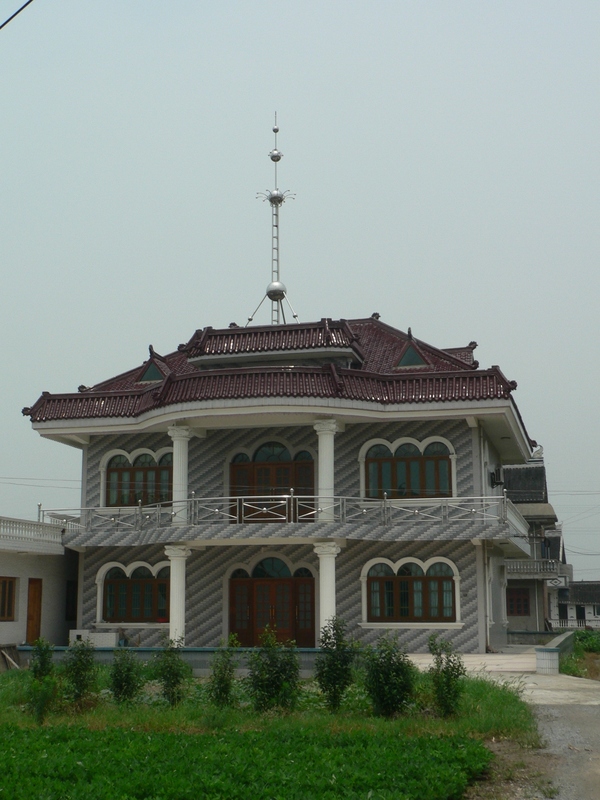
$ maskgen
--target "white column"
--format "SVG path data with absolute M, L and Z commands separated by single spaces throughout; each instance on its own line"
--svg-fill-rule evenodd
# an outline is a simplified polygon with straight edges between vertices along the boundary
M 334 436 L 340 429 L 335 419 L 317 421 L 313 426 L 318 436 L 318 503 L 321 510 L 317 516 L 320 521 L 333 520 L 335 515 L 333 506 L 334 498 Z
M 193 434 L 188 426 L 172 426 L 168 428 L 168 433 L 173 442 L 173 502 L 174 522 L 180 524 L 187 524 L 188 517 L 188 443 Z
M 319 633 L 327 622 L 336 615 L 336 583 L 335 560 L 341 549 L 338 545 L 333 542 L 323 542 L 314 545 L 314 552 L 319 556 Z
M 184 546 L 165 546 L 165 553 L 170 562 L 170 625 L 169 638 L 174 641 L 180 640 L 184 643 L 185 637 L 185 617 L 186 605 L 185 601 L 186 579 L 186 560 L 192 551 Z

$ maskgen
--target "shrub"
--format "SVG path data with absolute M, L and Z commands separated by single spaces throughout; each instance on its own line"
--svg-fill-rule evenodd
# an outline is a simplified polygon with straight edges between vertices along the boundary
M 30 669 L 34 679 L 39 680 L 52 674 L 53 668 L 53 654 L 54 646 L 45 639 L 40 637 L 33 644 L 32 655 L 30 661 Z
M 401 712 L 413 698 L 416 676 L 416 670 L 406 654 L 400 647 L 396 637 L 384 636 L 378 640 L 376 647 L 366 649 L 366 669 L 365 686 L 372 704 L 373 712 L 378 716 L 390 717 Z
M 353 665 L 357 650 L 356 644 L 345 637 L 346 623 L 339 617 L 335 616 L 323 627 L 320 637 L 320 651 L 317 655 L 315 663 L 315 678 L 324 696 L 327 707 L 332 712 L 339 710 L 344 693 L 351 684 L 353 679 Z
M 134 701 L 144 685 L 144 665 L 132 651 L 124 649 L 115 650 L 113 661 L 110 667 L 110 686 L 115 700 L 119 703 Z
M 261 647 L 250 654 L 248 660 L 249 674 L 246 680 L 248 691 L 255 711 L 263 711 L 276 707 L 288 710 L 295 708 L 299 692 L 299 661 L 294 641 L 278 642 L 275 631 L 268 626 L 261 637 Z
M 579 630 L 575 632 L 575 645 L 576 649 L 580 649 L 585 652 L 600 653 L 600 631 Z
M 430 670 L 433 685 L 434 695 L 437 710 L 443 716 L 450 716 L 457 712 L 461 696 L 464 690 L 464 685 L 462 679 L 466 672 L 462 658 L 454 651 L 451 643 L 438 638 L 438 634 L 434 634 L 429 637 L 428 646 L 430 651 L 434 657 L 434 662 Z
M 238 665 L 234 650 L 240 646 L 239 638 L 234 634 L 230 634 L 227 645 L 215 653 L 211 667 L 211 673 L 207 687 L 208 695 L 212 703 L 221 708 L 232 706 L 234 702 L 233 691 L 235 670 Z
M 97 674 L 97 668 L 94 658 L 94 645 L 88 640 L 79 640 L 69 645 L 63 663 L 64 674 L 69 694 L 76 703 L 80 702 L 94 690 Z
M 154 657 L 153 671 L 156 678 L 161 685 L 162 696 L 172 706 L 179 704 L 183 698 L 191 675 L 191 667 L 182 660 L 180 649 L 182 645 L 182 640 L 174 641 L 169 639 L 163 649 Z
M 54 705 L 56 700 L 58 691 L 56 679 L 51 675 L 47 674 L 39 679 L 32 680 L 28 688 L 27 706 L 28 710 L 32 713 L 39 725 L 43 724 Z

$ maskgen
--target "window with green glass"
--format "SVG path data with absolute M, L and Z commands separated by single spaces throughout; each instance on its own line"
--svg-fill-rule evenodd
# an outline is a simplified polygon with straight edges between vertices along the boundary
M 448 622 L 456 620 L 454 571 L 451 566 L 444 562 L 434 562 L 425 574 L 422 567 L 416 562 L 406 562 L 398 568 L 396 574 L 386 562 L 380 562 L 373 565 L 367 573 L 367 606 L 368 620 L 376 622 L 394 621 L 401 622 Z
M 167 622 L 169 617 L 169 601 L 170 567 L 163 567 L 155 577 L 149 567 L 137 567 L 129 577 L 121 567 L 113 567 L 107 573 L 104 584 L 104 622 L 128 622 L 132 623 Z
M 443 442 L 433 442 L 427 446 L 423 452 L 413 443 L 405 443 L 399 446 L 394 453 L 386 445 L 378 444 L 368 449 L 365 460 L 366 496 L 373 498 L 390 498 L 451 497 L 451 476 L 450 451 Z

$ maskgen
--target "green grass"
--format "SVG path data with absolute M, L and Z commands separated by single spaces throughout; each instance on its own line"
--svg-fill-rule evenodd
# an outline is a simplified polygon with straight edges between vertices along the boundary
M 365 690 L 360 681 L 351 687 L 338 714 L 329 713 L 315 682 L 304 684 L 298 709 L 290 714 L 256 714 L 251 710 L 242 685 L 236 682 L 237 708 L 221 710 L 208 703 L 204 684 L 195 684 L 183 704 L 173 709 L 160 699 L 151 683 L 139 703 L 119 706 L 112 701 L 102 674 L 99 693 L 83 712 L 76 713 L 66 703 L 54 711 L 42 728 L 25 709 L 28 674 L 11 672 L 0 677 L 0 800 L 37 797 L 41 800 L 113 798 L 123 800 L 134 798 L 169 800 L 192 798 L 348 798 L 412 800 L 449 800 L 462 797 L 466 786 L 485 771 L 492 757 L 484 745 L 485 739 L 510 737 L 530 746 L 538 743 L 535 722 L 529 707 L 520 700 L 517 689 L 498 686 L 485 679 L 468 679 L 459 714 L 448 721 L 433 715 L 429 677 L 421 675 L 415 701 L 405 714 L 390 721 L 373 717 Z

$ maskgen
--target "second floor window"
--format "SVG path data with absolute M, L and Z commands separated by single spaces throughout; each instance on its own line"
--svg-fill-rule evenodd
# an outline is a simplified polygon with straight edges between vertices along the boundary
M 149 454 L 143 454 L 137 457 L 132 464 L 125 455 L 116 455 L 109 462 L 107 468 L 107 487 L 106 506 L 129 506 L 136 505 L 141 501 L 143 505 L 172 501 L 172 468 L 173 458 L 172 453 L 165 453 L 157 463 L 153 456 Z
M 383 498 L 384 494 L 389 498 L 448 497 L 452 495 L 450 452 L 447 446 L 441 442 L 433 442 L 426 446 L 423 452 L 415 445 L 410 443 L 401 444 L 393 453 L 387 445 L 379 444 L 372 446 L 367 452 L 365 460 L 366 496 L 373 498 Z

